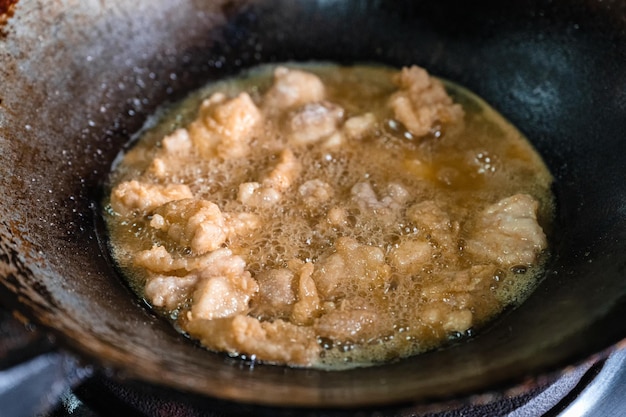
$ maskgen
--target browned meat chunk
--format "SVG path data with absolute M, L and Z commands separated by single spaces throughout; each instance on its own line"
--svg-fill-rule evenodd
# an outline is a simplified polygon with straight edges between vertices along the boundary
M 223 214 L 217 205 L 205 200 L 184 199 L 164 204 L 156 209 L 150 223 L 152 227 L 166 233 L 168 237 L 182 247 L 189 247 L 194 253 L 201 254 L 218 249 L 227 239 L 227 230 Z
M 476 231 L 471 239 L 467 241 L 466 251 L 485 261 L 495 261 L 504 265 L 510 266 L 519 264 L 524 265 L 529 265 L 535 262 L 538 254 L 547 247 L 546 236 L 537 221 L 538 202 L 528 195 L 520 194 L 504 199 L 493 205 L 486 208 L 476 227 Z
M 248 355 L 255 359 L 298 366 L 307 366 L 312 364 L 317 360 L 321 349 L 317 342 L 313 328 L 300 326 L 279 319 L 272 322 L 262 322 L 254 318 L 242 315 L 237 315 L 231 318 L 211 320 L 196 320 L 189 322 L 187 329 L 192 336 L 198 338 L 206 346 L 213 349 Z
M 307 104 L 299 108 L 290 114 L 287 128 L 290 142 L 295 145 L 302 145 L 314 143 L 330 136 L 338 131 L 338 126 L 340 121 L 343 116 L 343 109 L 335 104 L 324 102 Z
M 261 113 L 247 93 L 242 93 L 237 97 L 230 99 L 221 93 L 216 93 L 202 103 L 198 119 L 190 125 L 189 130 L 194 144 L 201 153 L 209 157 L 215 155 L 224 158 L 234 158 L 246 156 L 250 149 L 250 144 L 255 128 L 262 119 Z
M 389 101 L 389 105 L 393 110 L 395 118 L 399 121 L 414 135 L 419 137 L 427 134 L 436 123 L 456 123 L 462 119 L 464 113 L 460 105 L 454 103 L 446 92 L 441 82 L 429 76 L 425 70 L 416 66 L 408 68 L 403 68 L 400 74 L 394 79 L 400 91 L 392 95 Z
M 321 80 L 315 75 L 311 73 L 295 69 L 290 69 L 283 67 L 278 67 L 274 72 L 274 82 L 272 86 L 265 95 L 263 101 L 263 107 L 266 112 L 274 113 L 278 110 L 283 110 L 314 102 L 318 102 L 324 99 L 325 95 L 325 87 Z
M 114 188 L 111 195 L 111 206 L 114 211 L 122 215 L 128 215 L 135 210 L 145 213 L 149 212 L 159 206 L 171 201 L 179 200 L 194 197 L 188 185 L 178 184 L 173 184 L 163 185 L 146 183 L 135 180 L 121 183 Z

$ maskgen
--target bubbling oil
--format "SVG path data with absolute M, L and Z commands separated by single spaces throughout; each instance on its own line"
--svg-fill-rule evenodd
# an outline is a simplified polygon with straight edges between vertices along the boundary
M 207 158 L 193 151 L 175 162 L 165 178 L 155 178 L 149 168 L 163 147 L 162 138 L 192 122 L 202 101 L 218 91 L 232 98 L 245 91 L 261 109 L 265 92 L 271 87 L 275 66 L 262 66 L 241 76 L 210 84 L 164 111 L 123 156 L 111 175 L 111 190 L 129 180 L 188 185 L 195 199 L 210 200 L 226 213 L 254 213 L 262 225 L 230 238 L 222 245 L 245 261 L 246 269 L 253 279 L 271 270 L 290 270 L 299 276 L 295 264 L 312 264 L 319 299 L 310 321 L 302 325 L 314 329 L 317 359 L 303 365 L 332 369 L 376 364 L 420 353 L 472 334 L 508 306 L 521 304 L 540 280 L 548 251 L 541 249 L 532 263 L 509 265 L 465 252 L 466 242 L 475 240 L 483 213 L 499 201 L 514 195 L 528 195 L 538 203 L 537 219 L 544 232 L 549 232 L 554 206 L 550 188 L 552 177 L 540 157 L 523 135 L 479 97 L 458 85 L 445 81 L 446 92 L 464 109 L 463 122 L 457 125 L 436 124 L 426 135 L 416 137 L 388 112 L 387 100 L 398 87 L 392 82 L 396 69 L 374 65 L 344 67 L 325 63 L 288 66 L 315 74 L 325 84 L 325 100 L 343 108 L 343 120 L 366 113 L 372 114 L 377 122 L 358 140 L 346 140 L 339 146 L 307 145 L 290 147 L 300 167 L 297 177 L 284 193 L 278 205 L 247 207 L 238 196 L 240 184 L 258 181 L 278 163 L 280 151 L 290 145 L 281 120 L 267 120 L 251 142 L 252 151 L 243 158 Z M 193 256 L 189 248 L 165 237 L 150 224 L 154 213 L 136 211 L 124 216 L 109 209 L 105 216 L 109 230 L 112 254 L 131 285 L 141 297 L 152 272 L 136 265 L 136 254 L 160 245 L 175 257 Z M 369 207 L 355 197 L 356 184 L 366 184 L 380 200 L 393 195 L 392 185 L 399 183 L 409 196 L 392 210 L 382 205 Z M 154 307 L 184 330 L 195 298 L 191 289 L 174 308 Z M 446 214 L 445 231 L 421 223 L 421 217 L 407 214 L 424 201 Z M 309 205 L 297 191 L 317 180 L 329 185 L 328 196 Z M 254 314 L 260 301 L 253 295 L 244 314 L 262 321 L 289 320 L 290 312 Z M 343 265 L 345 280 L 324 291 L 324 272 L 351 259 L 360 266 Z M 395 260 L 402 255 L 409 259 L 417 252 L 400 250 L 407 241 L 429 254 L 409 265 Z M 255 351 L 237 351 L 230 354 L 255 355 Z M 471 325 L 456 325 L 470 316 Z M 174 271 L 182 277 L 189 271 Z M 270 357 L 266 362 L 281 363 Z M 211 350 L 221 350 L 210 343 Z

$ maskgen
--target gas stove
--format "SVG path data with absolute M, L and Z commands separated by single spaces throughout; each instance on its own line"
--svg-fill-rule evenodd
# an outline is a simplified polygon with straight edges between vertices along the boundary
M 165 391 L 147 385 L 130 382 L 122 383 L 92 371 L 90 367 L 79 363 L 73 356 L 56 350 L 41 333 L 20 323 L 5 311 L 0 311 L 0 415 L 8 417 L 30 416 L 47 417 L 97 417 L 115 415 L 137 416 L 210 417 L 241 416 L 245 415 L 342 417 L 346 416 L 443 417 L 491 416 L 526 417 L 542 416 L 561 417 L 626 416 L 626 348 L 616 349 L 606 358 L 590 360 L 564 372 L 558 378 L 546 379 L 543 383 L 511 390 L 505 395 L 486 395 L 473 398 L 471 403 L 452 403 L 433 405 L 407 406 L 403 408 L 349 411 L 343 410 L 287 410 L 255 407 L 196 398 L 191 395 Z M 27 346 L 38 345 L 38 351 L 29 351 Z

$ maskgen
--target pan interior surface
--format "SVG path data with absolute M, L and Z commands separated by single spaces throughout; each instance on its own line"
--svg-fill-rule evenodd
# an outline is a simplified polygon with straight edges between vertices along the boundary
M 457 1 L 260 1 L 190 2 L 174 6 L 163 0 L 101 3 L 71 1 L 48 5 L 35 1 L 19 1 L 0 38 L 0 160 L 6 171 L 0 186 L 0 276 L 2 300 L 52 330 L 62 345 L 126 378 L 218 398 L 264 405 L 350 407 L 449 398 L 497 388 L 577 362 L 614 344 L 626 335 L 626 284 L 626 184 L 623 180 L 626 122 L 626 5 L 616 2 L 584 1 L 519 1 L 509 5 L 490 1 L 471 6 Z M 99 204 L 103 182 L 117 153 L 162 103 L 177 100 L 196 87 L 260 63 L 309 60 L 332 61 L 340 63 L 377 62 L 395 66 L 416 64 L 474 91 L 504 115 L 534 143 L 555 176 L 557 222 L 551 243 L 553 256 L 542 284 L 522 306 L 508 313 L 477 337 L 450 347 L 383 366 L 339 372 L 330 372 L 255 365 L 207 352 L 181 337 L 164 321 L 149 313 L 117 276 L 103 245 Z

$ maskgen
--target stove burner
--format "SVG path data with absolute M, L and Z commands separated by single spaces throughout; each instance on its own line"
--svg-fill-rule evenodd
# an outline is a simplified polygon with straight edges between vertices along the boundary
M 42 336 L 38 332 L 24 331 L 24 326 L 0 308 L 0 411 L 1 416 L 79 417 L 97 417 L 110 415 L 192 417 L 259 416 L 286 417 L 294 416 L 343 417 L 351 416 L 438 417 L 469 417 L 473 416 L 516 417 L 548 416 L 553 417 L 581 417 L 626 415 L 626 348 L 616 350 L 605 360 L 585 363 L 566 372 L 556 380 L 547 381 L 532 388 L 523 387 L 495 399 L 492 395 L 479 396 L 472 399 L 472 404 L 452 403 L 407 407 L 400 409 L 366 409 L 354 411 L 338 410 L 299 410 L 252 406 L 233 403 L 170 391 L 135 382 L 119 383 L 100 375 L 91 375 L 89 368 L 81 367 L 75 358 L 61 352 L 50 351 L 52 343 L 35 343 L 41 350 L 30 352 L 23 347 L 33 346 L 33 341 Z M 54 409 L 42 413 L 52 405 Z
M 399 410 L 362 410 L 356 413 L 339 410 L 312 411 L 306 412 L 302 410 L 290 411 L 223 403 L 216 400 L 208 410 L 206 399 L 201 401 L 182 394 L 170 393 L 164 396 L 162 391 L 141 385 L 128 385 L 118 384 L 104 378 L 92 378 L 77 388 L 64 394 L 62 405 L 45 417 L 85 417 L 102 416 L 121 413 L 132 416 L 217 417 L 249 415 L 342 417 L 350 415 L 383 417 L 389 415 L 396 417 L 469 417 L 473 416 L 520 417 L 546 416 L 553 417 L 580 417 L 626 415 L 626 399 L 622 396 L 626 389 L 626 348 L 615 352 L 605 361 L 581 365 L 554 381 L 517 396 L 507 396 L 481 405 L 453 407 L 445 411 L 433 411 L 431 407 L 422 407 Z

